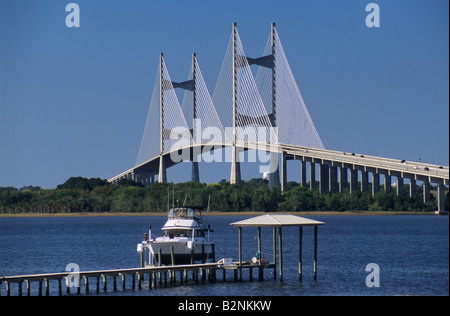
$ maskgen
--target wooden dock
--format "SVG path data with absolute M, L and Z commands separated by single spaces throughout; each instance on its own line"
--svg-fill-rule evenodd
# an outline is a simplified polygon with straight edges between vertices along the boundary
M 233 281 L 242 281 L 242 269 L 249 269 L 249 281 L 253 280 L 252 270 L 256 267 L 259 271 L 259 280 L 263 280 L 263 268 L 274 268 L 272 262 L 263 264 L 248 262 L 242 263 L 234 262 L 228 266 L 221 263 L 210 263 L 164 266 L 155 266 L 139 268 L 75 272 L 69 272 L 14 276 L 0 277 L 0 296 L 28 296 L 35 295 L 40 296 L 80 294 L 89 294 L 93 292 L 99 293 L 111 291 L 125 290 L 129 289 L 133 290 L 142 289 L 145 280 L 149 291 L 157 287 L 181 285 L 208 281 L 214 283 L 217 279 L 216 272 L 222 270 L 222 280 L 227 282 L 226 275 L 229 270 L 234 272 Z M 240 277 L 237 276 L 240 271 Z

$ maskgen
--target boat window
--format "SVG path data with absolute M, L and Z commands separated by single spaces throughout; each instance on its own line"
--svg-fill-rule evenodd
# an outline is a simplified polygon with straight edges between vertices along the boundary
M 192 237 L 192 232 L 191 230 L 179 229 L 168 229 L 170 230 L 165 230 L 165 236 L 168 236 L 169 238 L 180 237 Z
M 194 218 L 194 210 L 190 208 L 188 208 L 187 211 L 187 218 Z

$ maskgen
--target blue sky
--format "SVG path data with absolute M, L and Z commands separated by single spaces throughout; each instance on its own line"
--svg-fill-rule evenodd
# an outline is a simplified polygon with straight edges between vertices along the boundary
M 158 54 L 163 51 L 172 78 L 176 81 L 186 80 L 190 65 L 192 52 L 196 52 L 207 85 L 212 94 L 230 35 L 232 22 L 236 21 L 247 55 L 256 57 L 261 55 L 269 35 L 271 21 L 275 22 L 289 62 L 311 116 L 326 148 L 382 156 L 449 165 L 449 2 L 444 0 L 415 0 L 373 1 L 380 6 L 380 28 L 369 28 L 365 25 L 367 0 L 274 1 L 249 0 L 227 1 L 80 0 L 76 1 L 51 0 L 0 0 L 0 186 L 36 185 L 52 189 L 72 176 L 109 178 L 132 167 L 135 163 L 146 120 L 158 64 Z M 203 182 L 215 182 L 229 178 L 229 163 L 221 165 L 201 165 L 200 176 Z M 72 1 L 80 6 L 80 28 L 67 28 L 65 22 L 66 16 L 65 7 Z M 168 181 L 185 181 L 190 179 L 190 166 L 186 163 L 168 170 Z M 257 165 L 243 167 L 243 179 L 259 177 Z M 289 180 L 299 181 L 296 162 L 289 162 Z

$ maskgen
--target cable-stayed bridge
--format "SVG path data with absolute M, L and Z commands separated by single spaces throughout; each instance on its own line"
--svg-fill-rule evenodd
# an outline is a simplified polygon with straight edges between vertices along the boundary
M 437 183 L 438 211 L 444 211 L 444 190 L 449 181 L 449 167 L 335 151 L 325 149 L 307 109 L 288 62 L 274 23 L 271 24 L 270 35 L 262 56 L 254 58 L 246 56 L 235 22 L 232 31 L 219 76 L 212 97 L 207 90 L 196 55 L 192 54 L 192 66 L 188 80 L 180 82 L 172 81 L 162 53 L 159 59 L 159 64 L 146 124 L 135 166 L 108 180 L 115 183 L 121 179 L 130 179 L 147 184 L 156 181 L 167 182 L 166 169 L 183 161 L 192 161 L 192 181 L 200 182 L 199 161 L 216 162 L 231 162 L 230 183 L 236 184 L 241 181 L 240 163 L 243 156 L 242 152 L 247 151 L 247 161 L 261 163 L 260 171 L 268 176 L 270 186 L 286 187 L 287 177 L 286 161 L 294 159 L 301 162 L 300 185 L 306 185 L 306 169 L 309 168 L 311 190 L 315 188 L 316 169 L 319 169 L 319 191 L 341 192 L 345 189 L 367 191 L 370 173 L 373 195 L 380 190 L 381 174 L 384 179 L 384 190 L 391 190 L 392 177 L 396 178 L 396 194 L 403 194 L 403 179 L 409 179 L 411 196 L 416 192 L 416 181 L 423 181 L 424 203 L 430 199 L 430 183 Z M 175 92 L 177 88 L 185 91 L 181 105 Z M 252 64 L 257 66 L 256 73 L 251 70 Z

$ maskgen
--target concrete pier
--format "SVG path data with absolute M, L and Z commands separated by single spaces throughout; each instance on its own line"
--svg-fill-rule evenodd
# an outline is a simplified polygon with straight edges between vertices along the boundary
M 368 172 L 364 170 L 361 170 L 361 192 L 368 192 Z
M 412 177 L 408 179 L 410 180 L 409 187 L 409 196 L 412 197 L 416 194 L 416 180 Z
M 286 152 L 283 152 L 281 156 L 281 191 L 284 192 L 287 188 L 287 160 L 288 158 Z
M 423 203 L 428 203 L 430 199 L 430 183 L 428 181 L 424 181 L 423 184 Z
M 165 164 L 165 160 L 163 155 L 160 155 L 159 168 L 158 182 L 161 183 L 166 183 L 167 181 L 167 174 Z
M 306 161 L 302 159 L 301 164 L 300 180 L 300 184 L 302 187 L 306 187 Z
M 194 182 L 200 182 L 199 171 L 199 166 L 197 161 L 193 161 L 192 164 L 192 168 L 191 181 Z
M 396 187 L 397 193 L 398 196 L 402 196 L 404 192 L 404 187 L 403 189 L 404 182 L 402 177 L 401 176 L 397 176 L 397 183 Z
M 447 213 L 447 214 L 449 213 L 445 211 L 445 187 L 444 185 L 440 183 L 437 188 L 437 193 L 438 207 L 437 214 L 443 214 Z
M 380 176 L 377 172 L 373 172 L 372 175 L 372 196 L 374 197 L 377 192 L 378 194 L 379 190 L 380 180 Z
M 392 189 L 391 183 L 392 179 L 391 181 L 391 177 L 390 175 L 386 173 L 385 175 L 384 182 L 385 192 L 390 192 Z
M 357 171 L 356 169 L 350 169 L 350 193 L 357 191 L 358 182 L 358 178 Z
M 339 176 L 340 180 L 339 181 L 339 192 L 342 193 L 344 192 L 348 185 L 348 169 L 344 167 L 341 167 L 340 169 Z
M 310 189 L 312 192 L 315 188 L 316 181 L 315 178 L 315 163 L 312 161 L 310 161 Z
M 329 167 L 329 191 L 333 193 L 337 193 L 338 191 L 337 172 L 337 166 L 331 165 Z
M 320 182 L 319 189 L 320 193 L 323 193 L 328 191 L 329 189 L 329 174 L 330 170 L 328 165 L 324 164 L 321 164 L 320 167 L 319 172 L 320 170 Z

